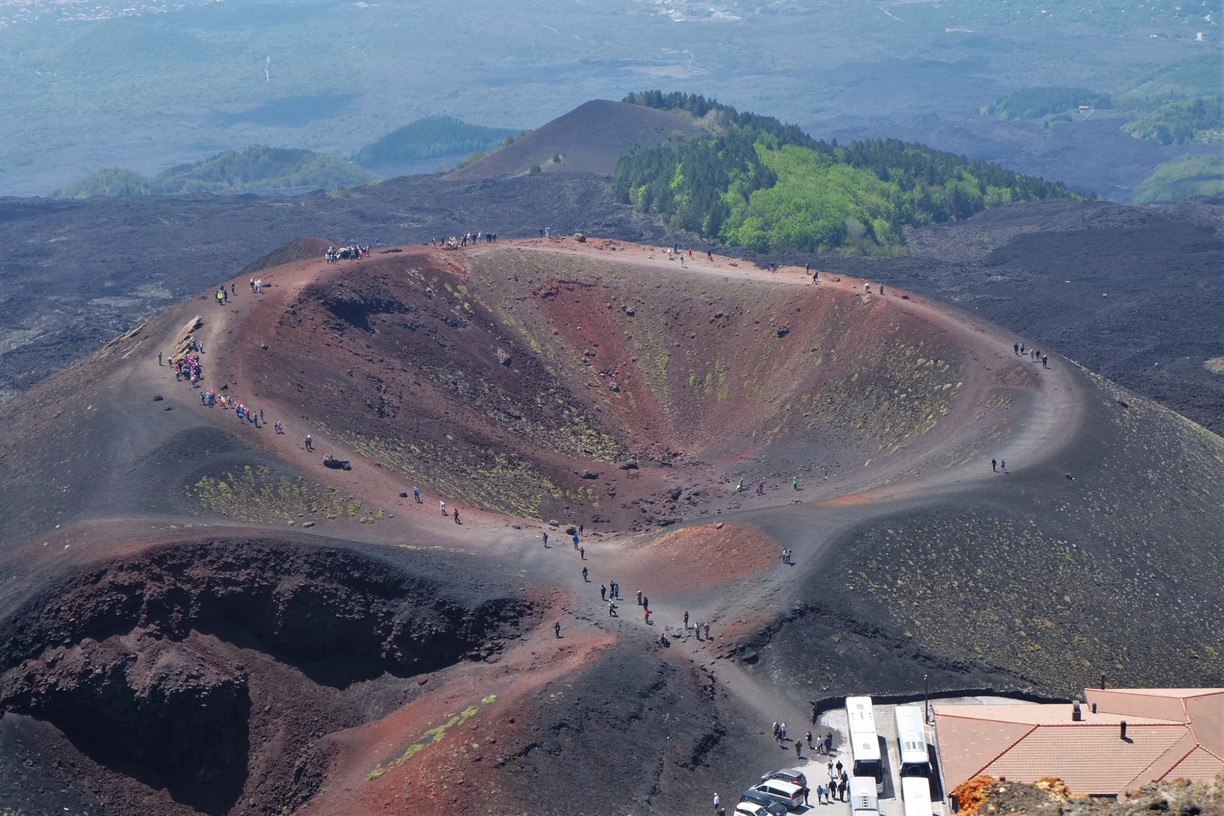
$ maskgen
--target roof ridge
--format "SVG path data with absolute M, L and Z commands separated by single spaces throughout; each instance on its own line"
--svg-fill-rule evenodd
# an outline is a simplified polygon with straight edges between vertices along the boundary
M 1004 749 L 984 763 L 976 774 L 981 774 L 984 770 L 1004 756 L 1035 732 L 1039 726 L 1030 724 L 1028 729 L 1009 744 Z M 1025 725 L 1021 723 L 1014 723 L 1014 725 Z
M 1185 736 L 1189 736 L 1193 744 L 1187 749 L 1177 761 L 1169 764 L 1157 781 L 1163 780 L 1167 775 L 1191 754 L 1198 745 L 1195 737 L 1187 728 L 1188 733 Z M 1180 739 L 1163 752 L 1157 756 L 1134 777 L 1128 784 L 1128 789 L 1150 769 L 1167 756 L 1169 755 L 1181 740 Z
M 1134 715 L 1141 721 L 1130 720 L 1129 715 L 1115 715 L 1125 719 L 1118 721 L 1110 721 L 1092 722 L 1085 720 L 1061 722 L 1037 723 L 1040 727 L 1053 728 L 1066 728 L 1107 727 L 1116 728 L 1120 721 L 1126 721 L 1129 727 L 1167 727 L 1171 726 L 1184 727 L 1188 724 L 1180 721 Z

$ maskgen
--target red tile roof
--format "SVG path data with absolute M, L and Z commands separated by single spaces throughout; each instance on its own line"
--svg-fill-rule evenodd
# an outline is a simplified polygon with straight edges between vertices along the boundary
M 1187 734 L 1183 725 L 1145 725 L 1128 727 L 1127 741 L 1121 740 L 1117 726 L 1069 724 L 1063 726 L 1041 727 L 985 768 L 982 773 L 1032 782 L 1047 775 L 1062 779 L 1073 792 L 1096 793 L 1120 793 L 1132 787 L 1136 777 L 1179 742 Z
M 1174 779 L 1181 778 L 1193 780 L 1210 779 L 1224 771 L 1224 760 L 1210 753 L 1200 746 L 1191 751 L 1189 755 L 1162 777 L 1164 779 Z
M 936 734 L 946 782 L 950 788 L 981 773 L 1029 782 L 1048 776 L 1061 778 L 1072 792 L 1087 794 L 1118 794 L 1160 778 L 1212 779 L 1224 769 L 1224 755 L 1212 749 L 1224 737 L 1224 689 L 1177 689 L 1087 690 L 1088 703 L 1081 706 L 1081 721 L 1073 721 L 1071 704 L 1029 705 L 935 705 Z M 1122 735 L 1121 722 L 1126 721 L 1126 739 Z

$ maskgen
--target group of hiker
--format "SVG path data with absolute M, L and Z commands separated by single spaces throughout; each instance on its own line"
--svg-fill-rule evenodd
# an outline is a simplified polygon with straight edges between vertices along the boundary
M 214 390 L 202 395 L 202 401 L 208 406 L 217 405 L 223 409 L 233 408 L 239 422 L 244 420 L 258 428 L 267 423 L 265 422 L 263 411 L 250 408 L 241 401 L 223 394 L 218 396 Z M 277 433 L 283 433 L 279 421 L 276 421 Z
M 195 388 L 200 388 L 203 377 L 203 369 L 201 357 L 204 351 L 204 342 L 193 335 L 188 335 L 184 342 L 185 351 L 176 358 L 173 353 L 168 355 L 158 352 L 158 364 L 162 364 L 164 359 L 174 371 L 176 381 L 186 380 Z M 218 407 L 225 410 L 233 409 L 238 419 L 254 425 L 258 428 L 266 424 L 263 411 L 251 408 L 235 397 L 226 393 L 227 385 L 223 385 L 221 394 L 215 388 L 201 391 L 200 400 L 203 407 Z M 216 296 L 218 303 L 228 302 L 227 289 L 223 286 L 217 290 Z M 284 433 L 282 423 L 278 420 L 274 424 L 275 431 L 279 434 Z M 255 284 L 263 282 L 252 280 L 252 291 L 258 291 Z
M 351 260 L 369 256 L 371 249 L 369 245 L 346 245 L 348 246 L 338 247 L 329 246 L 325 253 L 325 258 L 328 263 L 337 263 L 341 260 Z
M 497 242 L 497 233 L 478 231 L 474 233 L 468 232 L 458 236 L 452 236 L 445 238 L 431 238 L 430 246 L 439 246 L 449 249 L 457 249 L 481 243 L 491 244 Z
M 620 617 L 618 601 L 622 600 L 620 593 L 620 585 L 615 581 L 611 581 L 607 584 L 600 584 L 599 589 L 601 602 L 606 603 L 609 617 Z M 586 549 L 581 543 L 585 525 L 580 524 L 575 528 L 570 528 L 569 532 L 574 550 L 578 552 L 581 560 L 586 561 Z M 641 591 L 636 591 L 636 604 L 641 608 L 644 621 L 647 625 L 654 625 L 651 619 L 653 613 L 649 603 L 649 598 Z M 670 646 L 671 642 L 665 631 L 657 637 L 657 643 L 662 646 Z M 589 582 L 589 569 L 585 564 L 580 572 L 584 583 Z M 546 529 L 542 534 L 544 548 L 549 548 L 549 533 Z M 686 610 L 684 616 L 685 633 L 689 632 L 689 616 Z M 554 624 L 556 638 L 561 638 L 560 621 Z M 700 641 L 702 629 L 700 624 L 695 624 L 693 628 Z M 705 638 L 709 639 L 709 623 L 705 627 Z
M 623 600 L 618 582 L 613 580 L 599 586 L 601 602 L 606 603 L 609 617 L 620 617 L 618 601 Z M 691 631 L 695 634 L 698 641 L 710 640 L 710 624 L 695 622 L 690 626 L 690 614 L 686 609 L 683 614 L 683 625 L 685 637 Z M 653 613 L 648 596 L 638 589 L 635 594 L 636 605 L 641 608 L 645 625 L 654 625 L 652 618 Z M 580 537 L 576 530 L 572 536 L 574 547 L 579 551 L 581 559 L 585 560 L 585 548 L 579 545 Z M 666 647 L 671 646 L 671 640 L 664 630 L 655 641 L 660 645 Z M 584 566 L 581 573 L 584 583 L 589 581 L 589 569 Z M 544 546 L 548 547 L 548 534 L 546 530 L 543 535 Z
M 1026 352 L 1025 345 L 1023 342 L 1013 343 L 1013 350 L 1014 356 L 1022 357 L 1027 355 L 1031 362 L 1040 362 L 1044 369 L 1048 369 L 1048 355 L 1044 354 L 1039 350 L 1031 349 Z
M 756 495 L 761 496 L 765 495 L 766 489 L 766 482 L 764 478 L 757 481 L 755 489 Z M 739 478 L 737 484 L 733 491 L 738 494 L 743 493 L 746 489 L 743 478 Z M 792 489 L 796 491 L 801 490 L 798 475 L 793 475 L 791 478 Z
M 218 407 L 224 410 L 233 409 L 238 420 L 247 422 L 259 428 L 266 424 L 263 411 L 251 408 L 235 397 L 224 393 L 219 393 L 214 388 L 206 391 L 202 391 L 200 397 L 202 405 L 206 407 Z M 279 420 L 273 424 L 278 435 L 283 433 L 283 427 Z
M 453 520 L 455 524 L 462 525 L 460 511 L 456 506 L 448 513 L 447 505 L 445 500 L 439 500 L 439 508 L 442 516 Z M 424 504 L 419 486 L 412 487 L 412 498 L 416 504 Z M 309 443 L 310 438 L 308 434 L 307 439 L 307 449 L 310 450 Z M 399 495 L 405 498 L 409 495 L 405 492 Z
M 190 351 L 176 359 L 172 354 L 169 359 L 169 365 L 174 369 L 176 381 L 188 380 L 193 387 L 199 387 L 199 383 L 202 378 L 202 365 L 201 365 L 198 351 Z M 192 348 L 198 348 L 193 339 Z

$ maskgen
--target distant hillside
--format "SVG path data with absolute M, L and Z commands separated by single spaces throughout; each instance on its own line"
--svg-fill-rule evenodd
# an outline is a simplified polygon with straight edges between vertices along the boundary
M 66 29 L 54 62 L 56 71 L 79 78 L 87 77 L 92 81 L 125 77 L 136 71 L 160 72 L 184 69 L 216 58 L 223 52 L 196 35 L 159 20 L 148 24 L 129 18 L 116 18 L 88 24 L 79 29 Z
M 1186 144 L 1196 142 L 1224 142 L 1224 121 L 1221 114 L 1224 95 L 1218 94 L 1170 102 L 1162 105 L 1124 126 L 1124 130 L 1136 137 L 1154 140 L 1164 144 Z
M 1135 194 L 1135 203 L 1151 203 L 1180 201 L 1196 196 L 1211 196 L 1224 194 L 1224 156 L 1199 154 L 1183 156 L 1160 165 L 1152 175 L 1144 181 Z
M 896 252 L 904 242 L 903 228 L 964 219 L 991 207 L 1055 197 L 1073 197 L 1065 186 L 1008 171 L 997 165 L 893 139 L 856 142 L 844 147 L 812 138 L 797 127 L 690 95 L 653 92 L 632 95 L 625 101 L 663 110 L 681 110 L 715 120 L 715 131 L 689 140 L 639 151 L 622 159 L 616 167 L 616 197 L 640 211 L 663 215 L 672 227 L 760 252 L 833 251 L 873 254 Z
M 1188 59 L 1160 66 L 1133 81 L 1119 96 L 1119 101 L 1132 105 L 1148 104 L 1155 105 L 1173 99 L 1218 94 L 1220 90 L 1220 59 L 1217 51 L 1211 51 Z
M 1082 88 L 1052 87 L 1027 88 L 1015 92 L 986 107 L 984 114 L 1004 120 L 1029 120 L 1078 109 L 1081 105 L 1096 108 L 1110 108 L 1112 104 L 1109 94 Z
M 303 189 L 327 189 L 376 183 L 379 177 L 353 163 L 333 156 L 300 149 L 286 149 L 255 145 L 217 154 L 202 161 L 174 166 L 151 178 L 123 168 L 107 168 L 91 175 L 59 192 L 57 197 L 72 199 L 160 194 L 175 194 L 208 192 L 225 193 Z
M 1074 122 L 1078 128 L 1097 126 L 1120 129 L 1134 138 L 1170 146 L 1224 143 L 1224 98 L 1220 86 L 1220 63 L 1217 55 L 1205 54 L 1153 69 L 1114 95 L 1084 88 L 1053 86 L 1024 88 L 981 108 L 982 115 L 1003 121 L 1044 120 L 1045 127 Z M 1181 155 L 1162 162 L 1135 190 L 1133 198 L 1138 203 L 1179 201 L 1192 196 L 1219 194 L 1221 187 L 1220 163 L 1214 156 Z M 1112 116 L 1100 117 L 1098 111 L 1113 109 Z
M 449 116 L 435 116 L 417 120 L 390 133 L 355 153 L 352 161 L 365 167 L 374 168 L 390 163 L 421 160 L 487 151 L 503 143 L 507 144 L 521 134 L 519 130 L 488 127 L 470 124 Z
M 1119 95 L 1119 101 L 1131 112 L 1132 120 L 1122 128 L 1133 136 L 1166 144 L 1217 143 L 1224 141 L 1224 118 L 1221 111 L 1224 100 L 1220 83 L 1220 61 L 1218 53 L 1213 52 L 1157 68 L 1135 81 Z
M 622 102 L 593 100 L 533 131 L 487 157 L 450 174 L 452 178 L 473 179 L 520 175 L 537 172 L 588 173 L 610 177 L 615 172 L 617 161 L 631 151 L 649 149 L 698 132 L 701 126 L 694 117 L 682 111 L 654 109 Z

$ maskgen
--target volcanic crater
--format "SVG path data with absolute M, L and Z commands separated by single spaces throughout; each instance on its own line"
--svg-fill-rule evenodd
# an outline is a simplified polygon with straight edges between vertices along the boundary
M 270 297 L 264 307 L 267 351 L 250 359 L 247 375 L 259 383 L 261 399 L 303 401 L 313 427 L 385 467 L 468 503 L 527 518 L 582 517 L 613 529 L 644 529 L 685 516 L 677 504 L 695 491 L 724 493 L 727 480 L 746 471 L 745 460 L 767 473 L 797 472 L 807 479 L 879 478 L 899 454 L 932 449 L 944 435 L 935 431 L 955 411 L 964 419 L 975 412 L 957 398 L 969 378 L 979 377 L 963 339 L 928 322 L 919 309 L 874 295 L 726 274 L 713 267 L 690 274 L 661 255 L 621 262 L 618 242 L 591 240 L 587 253 L 560 256 L 539 245 L 485 248 L 464 255 L 462 267 L 443 251 L 374 255 L 360 267 L 304 285 L 284 306 Z M 874 463 L 850 477 L 851 464 Z
M 1001 686 L 1059 693 L 1141 657 L 1145 682 L 1221 683 L 1221 656 L 1203 647 L 1224 610 L 1220 586 L 1194 578 L 1224 572 L 1209 531 L 1224 526 L 1221 439 L 1050 354 L 1049 367 L 1015 350 L 1010 333 L 905 291 L 826 273 L 818 284 L 794 266 L 772 271 L 741 262 L 587 237 L 375 249 L 369 257 L 330 265 L 319 257 L 256 270 L 263 291 L 234 280 L 224 305 L 207 293 L 141 326 L 0 410 L 0 419 L 26 431 L 0 440 L 0 500 L 7 531 L 0 563 L 0 775 L 13 807 L 105 813 L 683 812 L 712 789 L 743 787 L 770 762 L 769 720 L 806 721 L 813 698 L 858 691 L 908 692 L 928 674 L 942 687 Z M 201 388 L 179 379 L 159 358 L 182 353 L 203 342 Z M 200 396 L 209 392 L 254 411 L 254 422 Z M 1182 612 L 1156 613 L 1172 591 Z M 352 468 L 324 469 L 324 455 Z M 1165 641 L 1178 653 L 1154 659 Z
M 320 777 L 308 771 L 326 760 L 314 748 L 320 736 L 370 720 L 416 695 L 416 675 L 436 672 L 461 661 L 488 658 L 533 618 L 532 604 L 518 597 L 466 596 L 444 575 L 429 575 L 415 562 L 411 573 L 392 562 L 338 546 L 305 546 L 285 540 L 233 537 L 165 543 L 132 557 L 82 571 L 30 598 L 5 624 L 0 705 L 7 712 L 44 721 L 58 728 L 86 757 L 113 772 L 166 791 L 173 800 L 205 813 L 228 812 L 244 794 L 252 770 L 279 768 L 245 794 L 251 804 L 274 810 L 278 803 L 302 803 L 315 793 Z M 252 763 L 251 744 L 259 746 L 258 762 Z

